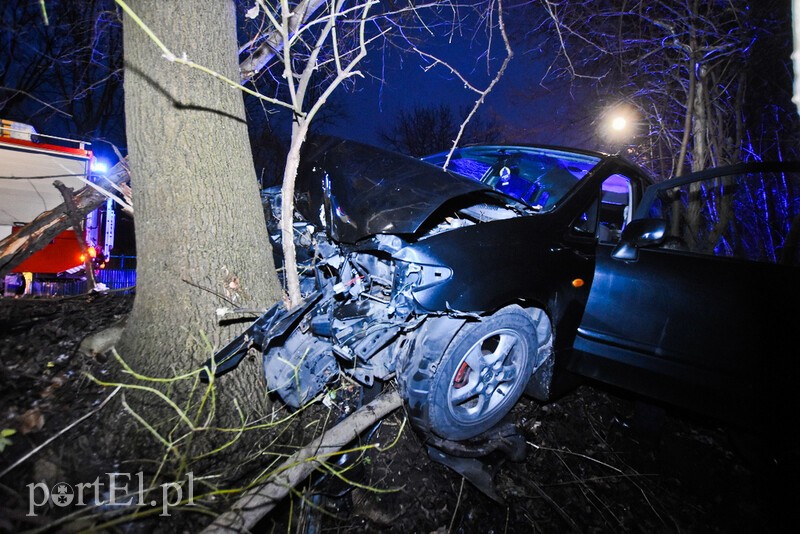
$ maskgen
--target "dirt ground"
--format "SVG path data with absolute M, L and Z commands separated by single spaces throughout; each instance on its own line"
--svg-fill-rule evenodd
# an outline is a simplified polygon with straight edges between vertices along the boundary
M 365 439 L 381 445 L 347 464 L 342 476 L 320 473 L 313 476 L 258 525 L 258 532 L 502 533 L 507 532 L 781 532 L 798 522 L 796 470 L 762 468 L 735 445 L 726 429 L 681 413 L 666 412 L 595 384 L 583 384 L 557 401 L 543 406 L 525 399 L 511 413 L 525 444 L 525 459 L 516 462 L 497 453 L 483 459 L 483 470 L 494 484 L 495 500 L 450 468 L 431 459 L 416 433 L 404 423 L 404 412 L 398 411 L 373 428 Z M 29 484 L 76 480 L 76 469 L 106 473 L 115 453 L 93 434 L 91 416 L 64 433 L 69 424 L 98 408 L 108 392 L 84 378 L 86 370 L 102 377 L 106 363 L 86 356 L 76 350 L 85 336 L 115 324 L 130 311 L 132 295 L 97 295 L 58 299 L 0 299 L 0 432 L 0 531 L 72 532 L 87 525 L 50 524 L 57 511 L 29 514 Z M 150 521 L 149 531 L 195 532 L 212 518 L 195 514 L 180 513 Z M 81 458 L 68 457 L 78 441 L 93 453 Z M 134 526 L 122 524 L 107 531 L 137 532 Z M 34 449 L 56 435 L 54 440 L 26 458 Z

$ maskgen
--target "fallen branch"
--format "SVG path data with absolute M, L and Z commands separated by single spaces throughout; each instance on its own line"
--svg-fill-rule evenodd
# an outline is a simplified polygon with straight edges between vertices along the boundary
M 71 224 L 66 205 L 62 204 L 51 210 L 44 212 L 29 223 L 0 241 L 0 277 L 4 276 L 34 253 L 44 248 L 58 235 L 69 228 Z M 73 196 L 78 214 L 83 217 L 99 206 L 106 200 L 106 196 L 87 185 Z M 123 159 L 113 167 L 107 179 L 114 184 L 122 184 L 130 179 Z
M 84 269 L 87 281 L 88 291 L 93 291 L 96 285 L 93 269 L 93 261 L 89 252 L 89 248 L 84 235 L 84 229 L 83 218 L 80 214 L 76 204 L 73 198 L 74 191 L 59 180 L 55 180 L 52 185 L 57 188 L 62 195 L 68 220 L 75 233 L 84 261 Z
M 201 534 L 211 534 L 249 531 L 287 495 L 291 489 L 309 476 L 321 463 L 326 456 L 336 452 L 349 443 L 370 426 L 402 405 L 401 395 L 395 390 L 383 393 L 368 405 L 361 408 L 287 459 L 265 484 L 252 489 L 236 502 L 230 510 L 219 516 L 216 520 L 203 530 Z

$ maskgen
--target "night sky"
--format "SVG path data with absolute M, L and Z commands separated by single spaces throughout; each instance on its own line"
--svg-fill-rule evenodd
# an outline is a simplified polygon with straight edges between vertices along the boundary
M 412 56 L 402 58 L 395 52 L 382 53 L 378 51 L 365 60 L 364 70 L 384 79 L 368 77 L 358 81 L 355 90 L 339 90 L 337 98 L 347 113 L 345 123 L 329 128 L 329 133 L 338 133 L 359 141 L 380 145 L 379 129 L 394 122 L 399 111 L 419 105 L 426 106 L 450 105 L 454 111 L 473 106 L 479 95 L 465 88 L 458 79 L 440 65 L 424 72 L 425 61 L 421 58 Z M 573 96 L 540 84 L 548 64 L 548 58 L 526 53 L 522 50 L 513 57 L 505 74 L 481 108 L 479 113 L 504 125 L 514 138 L 531 143 L 542 142 L 568 144 L 575 139 L 565 130 L 551 127 L 565 118 L 576 104 Z M 480 52 L 475 48 L 457 44 L 429 47 L 446 60 L 458 63 L 461 71 L 479 88 L 485 88 L 492 79 L 487 75 L 485 59 L 474 59 Z M 493 77 L 503 58 L 502 51 L 496 48 L 497 55 L 491 66 Z M 544 124 L 551 126 L 546 140 L 542 131 Z
M 367 80 L 362 85 L 363 99 L 359 93 L 346 93 L 342 98 L 348 105 L 350 124 L 346 129 L 347 133 L 367 142 L 381 143 L 376 133 L 380 124 L 391 123 L 401 109 L 408 109 L 418 105 L 429 105 L 450 104 L 455 110 L 472 106 L 479 95 L 465 89 L 461 83 L 444 72 L 424 72 L 420 66 L 410 61 L 403 64 L 390 65 L 386 69 L 386 83 Z M 491 118 L 503 124 L 517 140 L 533 143 L 540 142 L 568 144 L 576 140 L 567 130 L 554 128 L 555 124 L 568 117 L 575 104 L 573 97 L 554 93 L 548 88 L 539 85 L 545 65 L 528 57 L 522 56 L 513 58 L 504 76 L 486 100 L 479 112 L 482 116 Z M 489 84 L 485 76 L 475 76 L 483 81 L 482 88 Z M 549 134 L 546 140 L 543 130 L 549 124 Z

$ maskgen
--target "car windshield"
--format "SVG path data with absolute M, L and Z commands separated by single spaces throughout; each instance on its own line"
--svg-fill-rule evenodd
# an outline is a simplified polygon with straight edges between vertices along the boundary
M 541 211 L 548 211 L 554 208 L 569 191 L 600 162 L 601 156 L 550 148 L 515 146 L 476 146 L 459 149 L 454 152 L 448 166 L 448 170 L 483 183 L 526 203 Z M 448 152 L 443 152 L 422 158 L 425 161 L 440 166 L 444 165 Z

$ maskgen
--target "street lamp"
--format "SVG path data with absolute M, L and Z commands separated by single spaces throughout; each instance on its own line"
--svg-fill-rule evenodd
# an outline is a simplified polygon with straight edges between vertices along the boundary
M 612 130 L 620 132 L 624 131 L 628 127 L 628 122 L 626 118 L 622 116 L 614 116 L 611 121 L 611 126 Z
M 635 136 L 637 127 L 640 123 L 638 114 L 634 108 L 625 104 L 618 104 L 608 108 L 601 116 L 600 125 L 600 132 L 603 138 L 613 143 L 617 143 L 627 141 L 631 139 Z

